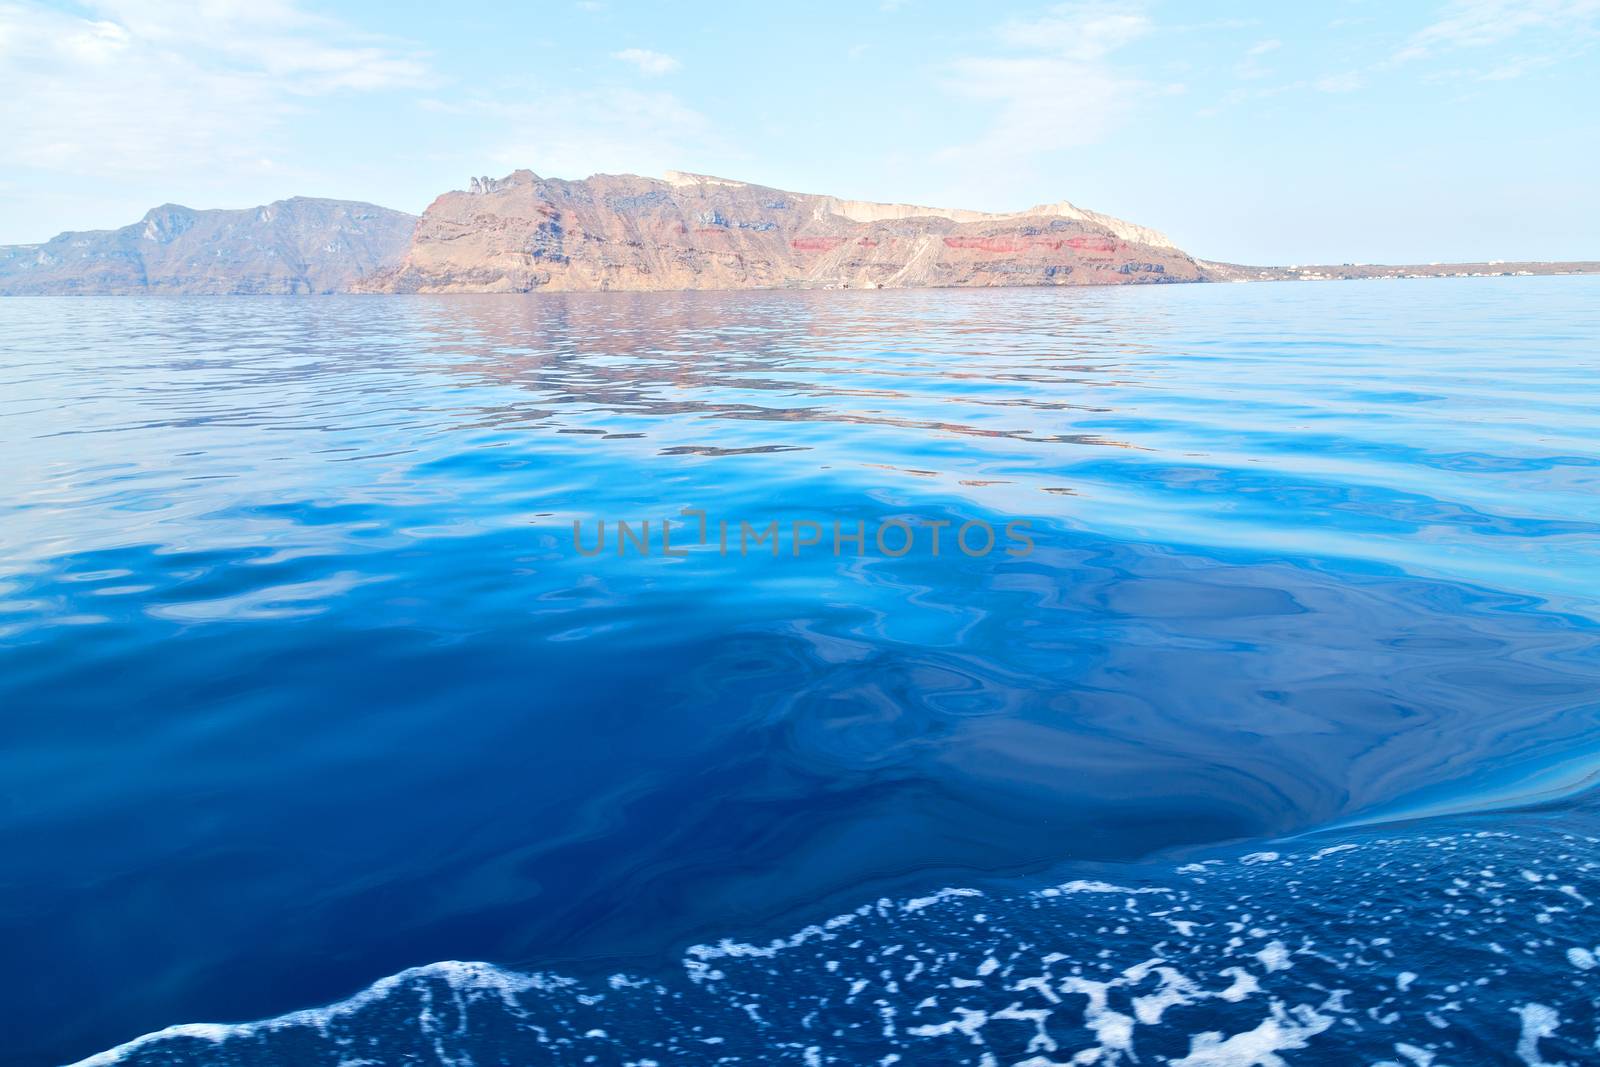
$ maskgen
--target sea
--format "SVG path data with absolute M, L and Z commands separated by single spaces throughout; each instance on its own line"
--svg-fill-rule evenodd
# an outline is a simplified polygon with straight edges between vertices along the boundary
M 1600 277 L 1499 278 L 1041 289 L 283 298 L 12 298 L 0 312 L 0 1063 L 156 1065 L 1099 1065 L 1569 1066 L 1600 1060 Z

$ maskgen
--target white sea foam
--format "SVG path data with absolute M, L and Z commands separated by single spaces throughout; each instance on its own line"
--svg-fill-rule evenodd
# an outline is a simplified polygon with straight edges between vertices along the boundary
M 1521 1023 L 1521 1031 L 1515 1050 L 1518 1057 L 1529 1067 L 1562 1067 L 1544 1060 L 1539 1050 L 1539 1042 L 1554 1035 L 1559 1027 L 1561 1019 L 1552 1008 L 1540 1003 L 1529 1003 L 1515 1009 Z
M 909 912 L 916 912 L 951 899 L 966 897 L 981 896 L 981 892 L 977 890 L 964 888 L 945 888 L 931 895 L 907 900 L 901 906 L 902 910 Z
M 1217 1032 L 1205 1032 L 1194 1037 L 1189 1055 L 1171 1062 L 1173 1067 L 1284 1067 L 1286 1062 L 1277 1052 L 1306 1048 L 1310 1038 L 1327 1030 L 1335 1022 L 1331 1016 L 1322 1014 L 1303 1004 L 1287 1010 L 1275 1000 L 1270 1006 L 1271 1014 L 1252 1030 L 1227 1037 Z
M 1462 1016 L 1514 1010 L 1495 991 L 1551 961 L 1548 941 L 1517 939 L 1508 919 L 1519 916 L 1543 937 L 1592 930 L 1586 898 L 1600 891 L 1600 869 L 1588 841 L 1545 852 L 1549 864 L 1536 870 L 1501 855 L 1517 843 L 1476 833 L 1373 840 L 1357 848 L 1336 846 L 1202 869 L 1207 877 L 1161 885 L 1078 879 L 1008 898 L 957 887 L 900 901 L 884 899 L 764 943 L 728 939 L 687 949 L 682 974 L 651 979 L 616 973 L 597 985 L 471 963 L 445 963 L 401 972 L 338 1004 L 255 1023 L 171 1027 L 82 1062 L 110 1066 L 137 1052 L 189 1056 L 184 1043 L 214 1047 L 249 1038 L 252 1058 L 280 1039 L 327 1044 L 345 1067 L 384 1062 L 384 1040 L 422 1044 L 438 1062 L 474 1063 L 505 1056 L 504 1048 L 472 1049 L 477 1020 L 505 1015 L 540 1057 L 560 1062 L 691 1063 L 714 1057 L 728 1065 L 899 1063 L 1122 1067 L 1164 1062 L 1185 1067 L 1285 1067 L 1297 1050 L 1321 1047 L 1324 1060 L 1399 1067 L 1482 1062 L 1491 1056 L 1469 1040 L 1480 1027 L 1459 1027 Z M 1553 1067 L 1568 1060 L 1539 1043 L 1563 1036 L 1561 1000 L 1544 998 L 1515 1007 L 1521 1025 L 1514 1052 L 1528 1067 Z M 1500 941 L 1477 944 L 1500 961 L 1496 975 L 1475 977 L 1436 954 L 1473 929 L 1499 931 Z M 1377 902 L 1411 883 L 1452 901 L 1447 916 L 1383 909 Z M 1317 925 L 1335 902 L 1345 904 L 1349 934 L 1335 938 L 1290 916 L 1304 905 Z M 1600 973 L 1592 949 L 1566 948 L 1569 982 L 1586 983 Z M 1439 985 L 1414 995 L 1423 953 Z M 1348 1054 L 1352 1034 L 1374 1042 L 1360 1058 Z
M 1269 973 L 1276 971 L 1286 970 L 1292 966 L 1289 950 L 1281 941 L 1273 941 L 1254 955 Z
M 298 1027 L 310 1028 L 325 1033 L 333 1021 L 353 1015 L 390 997 L 397 989 L 417 979 L 438 979 L 459 993 L 493 993 L 510 1009 L 521 1011 L 516 995 L 532 991 L 546 991 L 575 985 L 572 979 L 535 973 L 519 973 L 481 962 L 444 961 L 414 968 L 381 979 L 349 998 L 320 1008 L 305 1009 L 261 1021 L 233 1024 L 178 1024 L 135 1039 L 75 1063 L 72 1067 L 110 1067 L 133 1053 L 176 1038 L 198 1039 L 216 1043 Z
M 1080 879 L 1066 882 L 1059 885 L 1038 890 L 1037 895 L 1047 897 L 1066 894 L 1085 893 L 1128 894 L 1166 893 L 1171 891 L 1162 887 L 1129 887 L 1098 880 L 1084 880 Z

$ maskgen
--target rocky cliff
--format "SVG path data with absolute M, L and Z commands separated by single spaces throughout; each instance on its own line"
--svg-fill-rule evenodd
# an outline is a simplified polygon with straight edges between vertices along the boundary
M 0 247 L 0 294 L 123 294 L 149 292 L 224 294 L 301 294 L 345 291 L 366 274 L 395 267 L 407 252 L 417 220 L 415 216 L 365 203 L 298 197 L 255 208 L 236 210 L 196 210 L 171 204 L 152 209 L 138 223 L 115 230 L 64 233 L 43 244 Z
M 1204 280 L 1199 264 L 1156 231 L 1060 203 L 1004 214 L 839 200 L 702 175 L 671 173 L 663 180 L 627 175 L 597 175 L 582 181 L 543 179 L 524 169 L 503 179 L 475 178 L 469 191 L 447 193 L 434 201 L 418 222 L 411 248 L 398 268 L 363 279 L 357 289 L 387 292 L 515 292 L 539 290 L 640 290 L 1124 284 Z
M 65 233 L 41 245 L 0 246 L 0 295 L 173 293 L 242 294 L 521 292 L 525 291 L 1085 285 L 1169 282 L 1347 279 L 1600 272 L 1596 262 L 1258 267 L 1196 260 L 1151 229 L 1058 201 L 1011 214 L 850 200 L 790 192 L 712 176 L 671 172 L 663 179 L 600 174 L 581 181 L 543 179 L 523 169 L 503 179 L 473 178 L 469 189 L 439 196 L 421 218 L 365 203 L 298 197 L 244 210 L 196 210 L 169 204 L 118 230 Z

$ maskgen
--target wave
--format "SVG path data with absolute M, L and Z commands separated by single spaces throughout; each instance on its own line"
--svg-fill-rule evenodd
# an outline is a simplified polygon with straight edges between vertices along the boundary
M 244 1024 L 174 1026 L 81 1061 L 78 1067 L 190 1064 L 471 1065 L 522 1063 L 675 1064 L 964 1064 L 1025 1067 L 1165 1063 L 1180 1067 L 1356 1062 L 1398 1067 L 1501 1062 L 1543 1067 L 1590 1061 L 1600 1047 L 1594 1007 L 1600 996 L 1600 867 L 1595 804 L 1566 809 L 1353 830 L 1175 864 L 1125 865 L 1041 887 L 1001 892 L 958 887 L 904 900 L 881 899 L 770 941 L 723 940 L 688 948 L 677 972 L 590 980 L 455 960 L 404 970 L 334 1005 Z

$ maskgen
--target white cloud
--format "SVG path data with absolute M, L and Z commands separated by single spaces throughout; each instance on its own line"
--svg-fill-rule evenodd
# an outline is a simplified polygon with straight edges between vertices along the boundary
M 946 149 L 940 156 L 947 161 L 991 168 L 996 164 L 1023 164 L 1049 153 L 1099 141 L 1120 125 L 1138 100 L 1173 88 L 1155 86 L 1110 63 L 1111 54 L 1151 32 L 1151 22 L 1142 14 L 1126 6 L 1083 3 L 1058 6 L 1042 18 L 1010 21 L 1000 26 L 995 35 L 1013 54 L 963 57 L 950 64 L 944 86 L 955 95 L 993 105 L 993 116 L 987 130 L 974 142 Z
M 0 139 L 0 164 L 108 177 L 200 167 L 254 171 L 270 156 L 275 129 L 310 97 L 341 91 L 367 91 L 425 84 L 429 69 L 420 57 L 278 0 L 217 0 L 199 5 L 153 0 L 94 0 L 83 17 L 29 3 L 0 6 L 0 75 L 9 88 L 7 135 Z
M 684 104 L 673 93 L 612 89 L 526 94 L 526 103 L 507 103 L 502 99 L 484 99 L 475 105 L 480 113 L 490 115 L 506 132 L 505 139 L 488 153 L 493 161 L 507 170 L 526 167 L 545 177 L 582 178 L 596 172 L 658 175 L 668 169 L 701 169 L 705 161 L 739 155 L 708 117 Z
M 995 117 L 984 137 L 973 148 L 983 154 L 1028 155 L 1095 142 L 1118 124 L 1141 84 L 1098 67 L 1052 56 L 1008 58 L 978 57 L 960 59 L 953 64 L 952 90 L 960 95 L 999 105 Z
M 1525 32 L 1542 32 L 1590 38 L 1595 37 L 1600 20 L 1600 0 L 1456 0 L 1441 10 L 1441 17 L 1415 34 L 1404 48 L 1394 55 L 1393 62 L 1404 62 L 1458 49 L 1477 48 L 1500 44 Z
M 1515 57 L 1483 73 L 1479 79 L 1483 81 L 1503 81 L 1512 80 L 1537 70 L 1548 68 L 1556 63 L 1556 58 L 1549 56 L 1529 55 Z
M 1582 56 L 1600 40 L 1600 0 L 1457 0 L 1440 10 L 1438 19 L 1414 34 L 1377 69 L 1391 69 L 1453 56 L 1455 66 L 1426 70 L 1423 81 L 1438 85 L 1510 81 L 1565 60 L 1591 61 Z M 1505 54 L 1514 41 L 1519 49 L 1514 55 Z
M 612 54 L 613 58 L 635 66 L 642 73 L 649 76 L 659 76 L 671 73 L 681 68 L 680 61 L 669 55 L 648 49 L 630 48 Z
M 1266 54 L 1276 50 L 1282 46 L 1281 40 L 1275 39 L 1267 39 L 1259 42 L 1249 48 L 1246 54 L 1250 56 L 1258 56 Z
M 334 20 L 302 11 L 285 0 L 212 0 L 198 5 L 162 0 L 98 0 L 91 5 L 148 46 L 185 51 L 202 63 L 214 59 L 284 80 L 286 90 L 304 96 L 344 89 L 368 90 L 411 86 L 428 80 L 427 67 L 418 57 L 397 52 L 388 42 L 358 34 Z
M 1342 73 L 1323 77 L 1313 82 L 1313 87 L 1320 92 L 1331 93 L 1345 93 L 1357 91 L 1365 87 L 1366 81 L 1359 71 L 1350 71 Z
M 998 35 L 1002 41 L 1015 48 L 1050 51 L 1065 59 L 1083 62 L 1098 60 L 1148 33 L 1151 28 L 1150 20 L 1142 14 L 1125 6 L 1113 6 L 1096 3 L 1074 3 L 1057 6 L 1043 18 L 1009 21 L 999 28 Z

